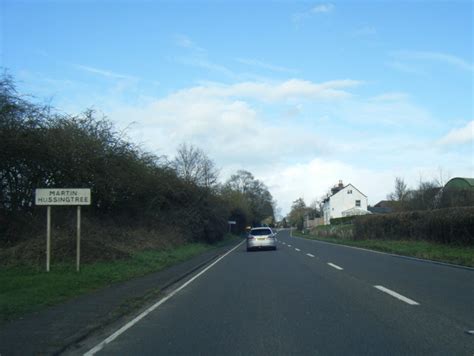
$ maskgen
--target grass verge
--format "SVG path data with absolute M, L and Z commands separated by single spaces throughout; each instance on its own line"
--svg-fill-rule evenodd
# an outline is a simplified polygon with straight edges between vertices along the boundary
M 474 267 L 474 247 L 470 246 L 452 246 L 424 241 L 388 240 L 354 240 L 335 237 L 322 237 L 294 232 L 296 236 L 339 244 L 363 248 L 400 255 L 420 258 L 470 267 Z
M 216 244 L 191 243 L 177 247 L 159 251 L 151 250 L 133 253 L 131 258 L 107 262 L 97 262 L 81 266 L 81 272 L 77 273 L 73 262 L 67 264 L 63 263 L 52 265 L 49 274 L 38 267 L 8 267 L 0 270 L 0 323 L 6 322 L 29 312 L 37 311 L 45 307 L 59 303 L 74 297 L 114 283 L 124 281 L 150 273 L 159 271 L 178 263 L 189 259 L 211 249 L 223 246 L 239 239 L 234 237 L 228 237 L 223 241 Z

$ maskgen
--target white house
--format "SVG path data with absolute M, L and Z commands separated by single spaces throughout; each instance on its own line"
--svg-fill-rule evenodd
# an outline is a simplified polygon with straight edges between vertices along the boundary
M 368 205 L 367 196 L 361 192 L 351 184 L 344 186 L 341 180 L 339 184 L 331 189 L 332 195 L 328 196 L 323 202 L 323 210 L 324 224 L 326 225 L 330 224 L 330 218 L 337 218 L 347 216 L 371 214 L 367 209 Z

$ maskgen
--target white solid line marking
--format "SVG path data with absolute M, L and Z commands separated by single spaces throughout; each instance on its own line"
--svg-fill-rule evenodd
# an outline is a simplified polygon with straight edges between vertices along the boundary
M 315 256 L 309 253 L 305 254 L 310 257 L 314 258 Z
M 410 305 L 419 305 L 419 303 L 402 295 L 395 292 L 391 290 L 379 285 L 375 285 L 374 287 L 379 290 L 392 296 Z
M 114 340 L 119 336 L 157 308 L 171 298 L 176 294 L 187 286 L 211 268 L 221 260 L 236 249 L 242 245 L 245 242 L 243 241 L 223 255 L 206 268 L 165 297 L 150 307 L 131 321 L 122 327 L 104 340 L 93 348 L 84 354 L 84 356 L 90 356 L 94 355 L 101 350 L 108 344 Z
M 332 263 L 327 263 L 328 265 L 338 270 L 343 270 L 343 268 L 339 266 Z
M 302 251 L 300 249 L 296 248 L 294 249 L 299 252 L 300 251 Z

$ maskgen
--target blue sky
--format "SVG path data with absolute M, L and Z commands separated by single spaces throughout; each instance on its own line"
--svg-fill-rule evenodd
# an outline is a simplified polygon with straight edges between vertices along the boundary
M 135 142 L 141 143 L 146 150 L 172 158 L 179 143 L 189 142 L 205 150 L 221 169 L 221 179 L 225 180 L 235 169 L 247 169 L 268 185 L 284 215 L 294 200 L 302 196 L 308 204 L 319 198 L 340 179 L 356 186 L 369 197 L 369 203 L 375 204 L 392 190 L 395 176 L 403 177 L 413 187 L 422 179 L 474 176 L 473 131 L 473 5 L 471 1 L 348 1 L 332 2 L 288 1 L 3 1 L 0 5 L 0 64 L 16 78 L 21 92 L 51 101 L 58 110 L 73 113 L 92 107 L 106 115 Z

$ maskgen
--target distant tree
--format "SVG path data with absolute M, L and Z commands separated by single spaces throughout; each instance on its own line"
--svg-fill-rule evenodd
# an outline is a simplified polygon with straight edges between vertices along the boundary
M 403 178 L 399 177 L 395 177 L 395 188 L 394 192 L 390 193 L 387 197 L 388 200 L 403 202 L 407 196 L 408 190 L 406 183 L 405 183 Z
M 240 198 L 235 201 L 240 201 L 240 206 L 245 205 L 248 210 L 247 221 L 251 224 L 261 224 L 264 220 L 269 221 L 275 221 L 275 210 L 274 212 L 275 203 L 271 194 L 265 184 L 254 178 L 254 177 L 250 172 L 243 170 L 239 170 L 229 178 L 222 189 L 223 192 L 228 195 L 238 195 Z M 244 211 L 246 209 L 240 209 L 240 211 Z
M 302 230 L 304 226 L 304 221 L 305 217 L 309 210 L 306 205 L 303 199 L 304 198 L 298 198 L 297 200 L 293 201 L 292 206 L 290 212 L 288 216 L 288 220 L 291 226 L 296 226 L 298 230 Z
M 424 181 L 420 178 L 419 184 L 416 190 L 410 191 L 406 200 L 405 205 L 408 210 L 429 210 L 434 209 L 438 206 L 439 194 L 441 189 L 435 181 Z
M 236 174 L 231 175 L 230 179 L 227 181 L 226 185 L 230 187 L 233 190 L 238 191 L 245 194 L 245 193 L 249 192 L 254 184 L 255 179 L 253 175 L 249 172 L 244 170 L 240 170 L 235 173 Z
M 308 215 L 310 219 L 321 217 L 322 205 L 322 201 L 316 199 L 314 200 L 313 200 L 308 209 Z
M 178 175 L 187 182 L 191 182 L 197 185 L 209 188 L 216 185 L 218 177 L 218 171 L 213 161 L 199 148 L 184 143 L 179 146 L 176 156 L 172 162 L 172 166 Z

